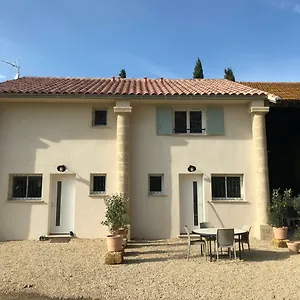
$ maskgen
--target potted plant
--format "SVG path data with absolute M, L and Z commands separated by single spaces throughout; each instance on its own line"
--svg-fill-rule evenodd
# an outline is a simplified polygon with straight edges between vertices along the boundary
M 288 242 L 287 243 L 288 248 L 290 252 L 295 254 L 299 254 L 300 244 L 300 227 L 297 227 L 295 231 L 293 236 L 293 240 Z
M 288 210 L 288 204 L 291 200 L 291 197 L 292 193 L 291 189 L 287 189 L 282 193 L 281 194 L 280 189 L 274 189 L 272 193 L 271 204 L 270 202 L 269 209 L 269 224 L 274 227 L 273 228 L 274 238 L 278 239 L 279 240 L 286 239 L 287 237 L 287 232 L 288 228 L 286 225 L 286 221 Z
M 105 216 L 106 220 L 101 222 L 101 224 L 107 226 L 111 234 L 107 236 L 107 246 L 109 252 L 113 251 L 117 252 L 122 250 L 123 236 L 119 234 L 119 229 L 124 228 L 127 224 L 128 217 L 127 208 L 127 204 L 128 200 L 123 198 L 123 196 L 119 194 L 115 194 L 105 198 L 106 212 Z

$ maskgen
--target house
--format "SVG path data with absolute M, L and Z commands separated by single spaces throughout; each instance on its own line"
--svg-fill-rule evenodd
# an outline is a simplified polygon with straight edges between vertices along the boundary
M 121 193 L 130 198 L 131 235 L 135 238 L 173 238 L 184 232 L 184 224 L 192 228 L 202 221 L 208 220 L 216 226 L 240 227 L 244 224 L 253 225 L 253 235 L 261 239 L 267 227 L 267 207 L 269 195 L 265 126 L 265 115 L 269 110 L 269 104 L 279 98 L 272 94 L 228 80 L 198 79 L 179 80 L 171 79 L 122 79 L 118 78 L 98 79 L 25 77 L 0 84 L 0 240 L 37 239 L 42 235 L 74 232 L 78 238 L 96 238 L 105 236 L 108 230 L 100 224 L 105 214 L 104 196 L 115 193 Z

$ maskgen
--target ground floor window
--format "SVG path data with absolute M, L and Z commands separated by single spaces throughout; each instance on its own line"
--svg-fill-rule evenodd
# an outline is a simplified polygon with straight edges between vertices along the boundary
M 41 199 L 42 191 L 42 175 L 40 174 L 12 174 L 14 175 L 10 175 L 10 196 L 9 198 L 13 200 L 20 200 Z
M 162 194 L 163 192 L 163 175 L 161 174 L 149 174 L 149 186 L 148 193 L 151 194 Z
M 106 174 L 91 174 L 91 194 L 105 194 L 106 192 Z
M 242 200 L 243 198 L 243 176 L 241 175 L 212 175 L 211 181 L 212 193 L 212 199 L 215 200 Z

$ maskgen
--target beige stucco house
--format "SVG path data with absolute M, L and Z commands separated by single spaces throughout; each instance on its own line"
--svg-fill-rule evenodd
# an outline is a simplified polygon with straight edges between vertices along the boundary
M 167 238 L 176 237 L 182 232 L 185 224 L 192 228 L 202 221 L 210 221 L 217 227 L 240 227 L 244 224 L 252 225 L 254 236 L 260 238 L 267 221 L 267 204 L 269 200 L 265 128 L 265 115 L 268 111 L 268 100 L 276 101 L 276 97 L 259 90 L 226 80 L 199 79 L 185 80 L 149 79 L 94 79 L 25 77 L 0 84 L 0 240 L 37 239 L 42 235 L 68 233 L 72 230 L 78 238 L 93 238 L 104 237 L 108 230 L 101 225 L 105 213 L 104 196 L 115 193 L 122 193 L 130 197 L 131 234 L 133 238 Z

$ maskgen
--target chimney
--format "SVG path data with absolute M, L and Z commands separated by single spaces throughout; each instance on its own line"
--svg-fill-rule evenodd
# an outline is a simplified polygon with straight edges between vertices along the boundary
M 162 76 L 160 79 L 161 84 L 162 82 L 163 84 L 163 80 L 164 80 Z
M 147 77 L 144 77 L 144 80 L 146 84 L 147 82 Z
M 115 77 L 113 75 L 112 80 L 113 81 L 115 81 Z

